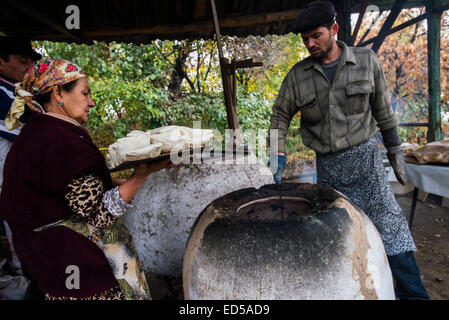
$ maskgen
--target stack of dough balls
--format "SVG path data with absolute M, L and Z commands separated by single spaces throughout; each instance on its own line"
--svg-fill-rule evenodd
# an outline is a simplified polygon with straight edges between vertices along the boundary
M 146 131 L 134 130 L 128 133 L 126 137 L 118 139 L 115 143 L 110 145 L 108 150 L 107 163 L 109 169 L 115 168 L 125 162 L 134 161 L 157 157 L 162 154 L 173 153 L 199 146 L 203 147 L 211 142 L 213 138 L 213 130 L 209 129 L 196 129 L 180 126 L 166 126 Z

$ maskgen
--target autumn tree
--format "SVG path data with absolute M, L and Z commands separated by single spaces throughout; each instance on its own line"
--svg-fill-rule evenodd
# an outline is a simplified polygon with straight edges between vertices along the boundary
M 427 45 L 427 28 L 426 19 L 416 24 L 388 36 L 377 53 L 388 83 L 389 89 L 392 95 L 392 104 L 401 122 L 428 122 L 428 98 Z M 448 23 L 449 15 L 444 11 L 441 24 L 441 90 L 442 94 L 441 101 L 443 114 L 448 111 L 449 95 L 448 71 L 449 67 L 449 53 L 445 49 L 449 43 Z M 415 143 L 426 143 L 426 129 L 422 127 L 402 127 L 401 132 L 404 140 Z M 425 8 L 403 9 L 394 23 L 394 27 L 425 13 Z M 365 40 L 377 35 L 389 12 L 384 12 L 366 36 Z M 368 28 L 375 16 L 371 15 L 366 18 L 358 35 L 357 43 Z M 449 127 L 446 120 L 442 130 L 449 135 Z

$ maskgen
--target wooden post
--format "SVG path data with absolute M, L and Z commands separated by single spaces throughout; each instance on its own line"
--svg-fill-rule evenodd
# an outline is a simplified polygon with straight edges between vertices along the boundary
M 224 58 L 222 49 L 220 29 L 216 10 L 215 1 L 211 0 L 211 4 L 213 16 L 218 49 L 222 79 L 225 102 L 227 115 L 227 120 L 229 128 L 233 130 L 236 137 L 236 140 L 241 141 L 240 136 L 238 131 L 239 127 L 236 106 L 233 102 L 234 102 L 232 90 L 232 74 L 226 66 L 228 63 L 226 59 Z
M 236 146 L 243 144 L 243 140 L 241 137 L 239 130 L 239 125 L 236 106 L 237 106 L 237 87 L 235 71 L 239 68 L 244 68 L 262 66 L 263 64 L 259 62 L 254 62 L 250 59 L 239 61 L 234 60 L 230 63 L 224 58 L 222 48 L 220 31 L 217 13 L 216 10 L 215 1 L 211 0 L 211 4 L 217 41 L 219 56 L 225 102 L 227 114 L 228 127 L 233 130 L 235 139 L 234 141 Z
M 362 22 L 368 5 L 368 0 L 364 0 L 361 7 L 359 14 L 358 19 L 353 32 L 351 36 L 351 39 L 349 44 L 350 46 L 354 46 Z
M 396 0 L 393 4 L 392 8 L 389 14 L 380 31 L 379 32 L 379 37 L 373 44 L 371 48 L 373 51 L 377 53 L 377 52 L 381 46 L 386 37 L 386 32 L 391 29 L 397 17 L 400 13 L 404 5 L 407 0 Z
M 435 8 L 439 6 L 441 2 L 440 0 L 426 0 L 426 10 L 429 14 L 427 19 L 428 27 L 427 39 L 428 53 L 428 76 L 429 98 L 429 109 L 428 113 L 429 121 L 429 129 L 427 135 L 427 142 L 431 142 L 443 139 L 443 134 L 441 126 L 441 85 L 440 62 L 440 52 L 441 48 L 440 41 L 440 24 L 442 15 L 442 11 L 437 11 Z
M 350 45 L 351 37 L 351 17 L 349 8 L 348 3 L 348 1 L 340 0 L 338 4 L 337 2 L 336 8 L 337 14 L 337 22 L 339 25 L 338 39 L 344 42 L 348 45 Z

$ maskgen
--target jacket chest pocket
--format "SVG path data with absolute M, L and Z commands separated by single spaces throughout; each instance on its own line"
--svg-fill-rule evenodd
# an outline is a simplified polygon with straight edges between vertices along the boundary
M 310 125 L 316 124 L 321 121 L 322 118 L 321 111 L 317 102 L 315 94 L 307 97 L 297 104 L 300 106 L 298 108 L 301 113 L 301 122 L 303 122 Z
M 369 100 L 370 96 L 374 89 L 372 82 L 368 80 L 361 80 L 359 81 L 351 82 L 346 85 L 346 114 L 350 115 L 355 114 L 363 113 L 368 110 Z

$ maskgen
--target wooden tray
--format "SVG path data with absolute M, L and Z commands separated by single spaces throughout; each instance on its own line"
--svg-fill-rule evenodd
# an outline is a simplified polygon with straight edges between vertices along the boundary
M 142 163 L 151 163 L 161 161 L 170 158 L 171 153 L 166 153 L 160 155 L 157 157 L 138 160 L 125 162 L 116 167 L 108 170 L 110 172 L 114 172 L 128 169 L 133 168 L 137 166 Z M 202 160 L 209 160 L 215 158 L 215 151 L 206 154 L 204 158 L 202 152 L 204 148 L 203 146 L 200 151 Z M 248 149 L 243 150 L 233 150 L 233 155 L 239 154 L 246 155 L 248 154 Z M 192 148 L 188 150 L 190 152 L 190 157 L 194 156 L 193 155 L 195 150 Z M 221 153 L 222 158 L 225 158 L 226 154 L 226 150 L 222 150 Z M 184 150 L 177 153 L 179 157 L 182 153 L 187 151 L 187 150 Z

